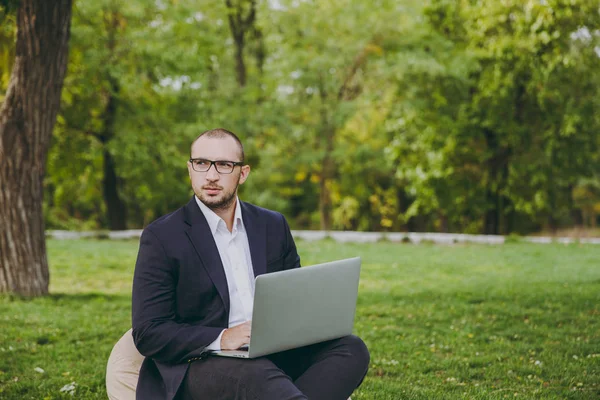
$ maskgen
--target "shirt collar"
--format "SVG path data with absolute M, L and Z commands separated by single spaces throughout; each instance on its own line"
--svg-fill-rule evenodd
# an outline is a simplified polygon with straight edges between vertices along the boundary
M 194 196 L 195 200 L 206 219 L 209 225 L 209 227 L 213 235 L 215 235 L 218 229 L 220 223 L 222 223 L 224 227 L 226 226 L 225 221 L 213 211 L 209 208 L 196 196 Z M 244 228 L 241 208 L 238 196 L 236 198 L 236 203 L 234 215 L 234 228 L 242 229 Z

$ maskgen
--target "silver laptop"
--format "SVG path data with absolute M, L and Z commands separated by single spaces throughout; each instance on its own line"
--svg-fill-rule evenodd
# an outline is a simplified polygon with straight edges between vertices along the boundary
M 358 257 L 256 276 L 250 344 L 246 350 L 226 350 L 210 353 L 219 356 L 247 358 L 254 358 L 349 335 L 352 333 L 357 298 L 361 259 Z

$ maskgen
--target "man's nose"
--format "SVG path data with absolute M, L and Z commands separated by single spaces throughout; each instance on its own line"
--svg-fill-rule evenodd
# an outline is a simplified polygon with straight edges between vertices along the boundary
M 219 179 L 220 175 L 217 171 L 216 168 L 215 164 L 211 165 L 209 169 L 206 173 L 206 179 L 209 180 L 214 181 Z

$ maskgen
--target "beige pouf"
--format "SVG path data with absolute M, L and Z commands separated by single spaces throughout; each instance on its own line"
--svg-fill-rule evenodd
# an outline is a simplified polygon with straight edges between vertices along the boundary
M 144 356 L 139 353 L 133 341 L 131 328 L 119 339 L 112 350 L 107 363 L 106 376 L 106 386 L 107 394 L 110 400 L 136 400 L 136 390 L 139 373 Z
M 106 376 L 106 386 L 107 394 L 110 400 L 135 400 L 136 396 L 136 389 L 139 373 L 144 357 L 137 350 L 134 344 L 132 336 L 132 331 L 130 328 L 114 346 L 107 363 Z

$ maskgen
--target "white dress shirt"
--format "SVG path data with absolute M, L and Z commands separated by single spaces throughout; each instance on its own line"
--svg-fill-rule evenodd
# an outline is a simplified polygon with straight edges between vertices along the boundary
M 228 327 L 230 328 L 252 319 L 254 288 L 254 276 L 247 234 L 244 226 L 239 199 L 236 199 L 236 204 L 233 227 L 231 233 L 227 228 L 225 221 L 195 197 L 196 201 L 207 221 L 218 249 L 226 277 L 230 301 L 230 309 L 228 321 Z M 221 350 L 220 342 L 223 332 L 208 346 L 206 350 Z

